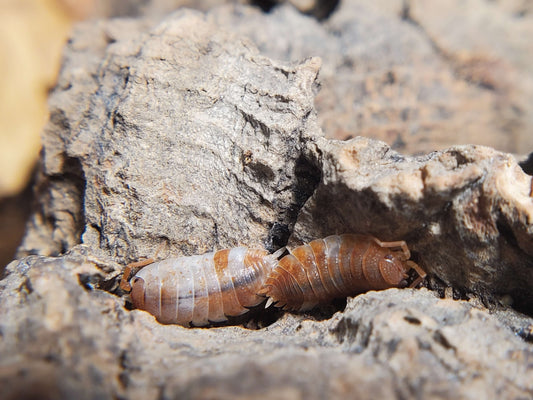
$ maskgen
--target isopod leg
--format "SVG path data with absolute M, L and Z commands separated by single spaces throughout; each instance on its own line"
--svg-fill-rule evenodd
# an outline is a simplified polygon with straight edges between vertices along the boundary
M 410 268 L 415 270 L 419 276 L 408 286 L 411 288 L 415 288 L 418 284 L 422 282 L 427 275 L 425 271 L 417 264 L 414 262 L 408 259 L 407 264 Z
M 147 259 L 131 263 L 126 266 L 124 270 L 122 278 L 120 282 L 119 287 L 123 290 L 127 292 L 131 292 L 131 285 L 129 282 L 132 270 L 139 269 L 155 262 L 155 259 L 157 259 L 157 256 L 162 249 L 166 242 L 162 242 L 159 246 L 156 252 L 152 258 L 147 258 Z
M 139 269 L 143 267 L 153 263 L 155 261 L 152 257 L 147 259 L 143 260 L 129 264 L 125 267 L 123 275 L 119 285 L 121 289 L 127 292 L 131 292 L 131 284 L 129 283 L 129 279 L 131 275 L 132 270 Z
M 401 248 L 406 258 L 407 261 L 411 256 L 410 251 L 405 241 L 400 241 L 384 242 L 374 237 L 372 238 L 380 247 L 389 248 Z

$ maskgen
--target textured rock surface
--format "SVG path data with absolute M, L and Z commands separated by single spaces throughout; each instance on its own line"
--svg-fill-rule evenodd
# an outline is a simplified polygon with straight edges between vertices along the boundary
M 306 132 L 317 132 L 313 106 L 313 88 L 320 61 L 312 59 L 291 67 L 276 63 L 260 55 L 252 44 L 207 24 L 201 14 L 190 11 L 178 14 L 175 18 L 137 35 L 131 33 L 143 27 L 137 21 L 86 25 L 69 50 L 71 68 L 62 75 L 51 101 L 51 120 L 44 137 L 43 171 L 48 177 L 61 176 L 69 179 L 48 179 L 41 183 L 40 192 L 49 197 L 33 223 L 40 228 L 32 230 L 23 246 L 28 253 L 38 246 L 40 255 L 60 253 L 78 242 L 83 231 L 83 242 L 92 246 L 105 248 L 127 261 L 154 254 L 157 242 L 166 239 L 183 251 L 194 254 L 222 246 L 235 246 L 238 242 L 263 246 L 257 239 L 266 238 L 270 229 L 280 229 L 284 240 L 299 208 L 313 190 L 310 167 L 300 155 Z M 43 231 L 48 239 L 48 249 L 41 244 Z
M 510 155 L 484 147 L 460 146 L 418 157 L 401 156 L 384 143 L 362 137 L 344 142 L 324 138 L 313 106 L 321 60 L 314 58 L 288 64 L 274 61 L 260 53 L 252 42 L 239 36 L 219 21 L 238 14 L 234 8 L 223 8 L 206 14 L 183 10 L 160 21 L 155 18 L 91 22 L 78 27 L 66 49 L 64 68 L 50 100 L 51 117 L 43 135 L 44 151 L 36 187 L 39 203 L 19 252 L 21 259 L 10 264 L 0 285 L 0 397 L 99 398 L 229 398 L 252 396 L 266 398 L 412 398 L 520 398 L 533 396 L 533 319 L 498 304 L 499 298 L 531 313 L 533 302 L 529 290 L 533 282 L 533 203 L 531 177 L 525 174 Z M 115 284 L 124 263 L 153 255 L 160 244 L 167 244 L 159 256 L 197 253 L 238 244 L 274 249 L 289 243 L 350 231 L 374 234 L 385 240 L 406 239 L 416 259 L 430 274 L 429 286 L 443 292 L 405 289 L 370 293 L 348 300 L 346 308 L 330 305 L 303 315 L 258 309 L 232 327 L 193 329 L 158 324 L 148 313 L 128 310 Z M 274 20 L 284 13 L 303 18 L 285 6 L 271 15 Z M 256 11 L 240 7 L 243 16 L 258 24 L 252 17 Z
M 418 261 L 425 269 L 455 288 L 475 292 L 485 297 L 493 295 L 510 295 L 518 308 L 533 310 L 533 215 L 532 178 L 524 173 L 512 156 L 485 147 L 461 146 L 415 158 L 401 156 L 382 143 L 363 138 L 358 138 L 343 142 L 320 139 L 308 148 L 321 156 L 322 180 L 312 197 L 303 208 L 294 229 L 293 243 L 303 242 L 332 233 L 351 232 L 369 233 L 386 240 L 405 239 L 416 253 Z
M 0 282 L 0 328 L 2 333 L 0 371 L 0 396 L 4 399 L 33 398 L 124 398 L 141 399 L 170 398 L 213 398 L 228 399 L 240 396 L 273 399 L 307 398 L 311 399 L 356 397 L 364 399 L 383 398 L 529 398 L 533 393 L 532 346 L 513 333 L 512 329 L 531 342 L 531 320 L 506 311 L 505 324 L 474 301 L 469 302 L 439 299 L 427 290 L 391 290 L 365 294 L 348 301 L 345 311 L 320 322 L 307 316 L 288 314 L 269 327 L 258 331 L 234 327 L 196 329 L 159 325 L 149 314 L 139 311 L 127 311 L 119 298 L 99 290 L 85 290 L 79 283 L 79 276 L 95 274 L 94 260 L 79 250 L 76 255 L 53 259 L 34 257 L 9 265 L 9 276 Z

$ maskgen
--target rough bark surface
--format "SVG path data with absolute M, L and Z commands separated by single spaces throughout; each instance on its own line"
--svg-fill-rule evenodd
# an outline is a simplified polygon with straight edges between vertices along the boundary
M 506 6 L 502 3 L 473 0 L 467 2 L 468 14 L 463 4 L 454 6 L 425 1 L 370 2 L 365 0 L 341 1 L 335 12 L 323 23 L 299 13 L 288 5 L 274 9 L 271 16 L 251 8 L 225 8 L 209 14 L 219 25 L 238 30 L 256 42 L 262 53 L 276 59 L 291 60 L 320 55 L 323 61 L 320 78 L 322 88 L 316 98 L 317 116 L 327 138 L 345 139 L 359 134 L 384 141 L 402 153 L 418 154 L 459 144 L 474 143 L 494 147 L 498 150 L 521 154 L 533 148 L 533 80 L 531 72 L 531 41 L 522 39 L 533 36 L 532 14 L 524 5 Z
M 128 398 L 135 399 L 170 398 L 206 398 L 229 399 L 237 397 L 276 399 L 308 398 L 313 399 L 354 397 L 363 399 L 386 398 L 530 398 L 533 392 L 533 369 L 531 365 L 531 320 L 509 311 L 501 315 L 492 315 L 475 300 L 469 302 L 438 298 L 427 290 L 390 290 L 365 294 L 349 300 L 344 310 L 323 321 L 314 320 L 310 315 L 287 314 L 264 330 L 249 330 L 238 327 L 194 329 L 158 324 L 153 317 L 142 311 L 127 311 L 118 297 L 99 290 L 87 290 L 79 283 L 79 277 L 97 273 L 92 260 L 80 245 L 77 254 L 58 258 L 32 257 L 10 264 L 8 277 L 0 282 L 0 290 L 3 295 L 0 310 L 1 345 L 0 393 L 3 399 L 36 398 Z
M 512 156 L 486 147 L 472 146 L 460 146 L 418 157 L 406 157 L 392 151 L 383 143 L 364 138 L 358 138 L 343 142 L 320 138 L 307 149 L 321 159 L 322 180 L 300 213 L 291 241 L 294 245 L 333 233 L 360 232 L 372 234 L 384 240 L 405 239 L 425 270 L 457 289 L 474 292 L 488 299 L 494 296 L 511 296 L 516 307 L 531 311 L 533 306 L 533 215 L 532 178 L 524 173 Z
M 528 398 L 533 396 L 533 319 L 503 305 L 512 302 L 519 309 L 533 315 L 533 183 L 510 155 L 482 146 L 457 146 L 417 157 L 401 155 L 382 142 L 360 137 L 344 142 L 325 138 L 314 105 L 323 70 L 326 80 L 333 67 L 313 57 L 290 63 L 275 61 L 260 52 L 253 42 L 239 35 L 238 12 L 251 23 L 275 27 L 285 15 L 322 29 L 319 24 L 284 5 L 268 17 L 247 7 L 226 7 L 206 13 L 183 10 L 166 17 L 106 20 L 79 25 L 66 49 L 63 69 L 50 99 L 51 117 L 43 135 L 43 155 L 35 189 L 38 201 L 18 256 L 7 268 L 0 284 L 0 398 L 273 398 Z M 430 275 L 424 290 L 398 289 L 368 293 L 348 300 L 345 308 L 338 304 L 299 314 L 258 308 L 229 326 L 198 330 L 158 324 L 150 314 L 130 309 L 116 284 L 124 264 L 153 254 L 163 244 L 159 257 L 196 254 L 239 244 L 270 249 L 344 232 L 369 233 L 385 240 L 406 240 L 416 260 Z M 351 80 L 337 90 L 353 90 Z
M 320 59 L 310 59 L 294 66 L 279 64 L 260 55 L 251 42 L 215 28 L 199 12 L 185 11 L 144 31 L 138 21 L 105 22 L 80 27 L 79 40 L 73 41 L 68 50 L 70 68 L 62 74 L 51 100 L 51 119 L 44 136 L 43 174 L 53 179 L 44 179 L 41 191 L 50 198 L 33 220 L 38 229 L 31 229 L 23 246 L 27 253 L 39 246 L 39 254 L 58 254 L 80 242 L 105 249 L 125 262 L 153 255 L 161 240 L 169 240 L 172 250 L 193 254 L 240 243 L 263 246 L 263 241 L 285 241 L 299 209 L 312 191 L 314 175 L 302 154 L 306 136 L 318 132 L 313 104 L 315 79 L 320 65 Z M 41 232 L 48 227 L 49 248 L 43 251 Z M 84 68 L 76 69 L 83 62 Z

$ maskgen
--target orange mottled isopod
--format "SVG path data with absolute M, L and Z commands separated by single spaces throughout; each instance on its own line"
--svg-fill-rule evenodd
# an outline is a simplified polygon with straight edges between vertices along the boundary
M 269 302 L 288 310 L 309 310 L 318 304 L 338 298 L 356 295 L 371 290 L 380 290 L 400 286 L 407 277 L 407 273 L 411 268 L 416 270 L 419 276 L 410 286 L 415 287 L 427 274 L 415 263 L 409 260 L 410 252 L 405 241 L 383 242 L 372 236 L 356 234 L 332 235 L 323 239 L 318 239 L 289 251 L 290 253 L 279 260 L 274 270 L 268 276 L 263 287 L 259 293 L 269 298 Z

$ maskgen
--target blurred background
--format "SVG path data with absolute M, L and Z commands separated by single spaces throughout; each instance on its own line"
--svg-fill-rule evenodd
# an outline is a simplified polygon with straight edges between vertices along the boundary
M 38 158 L 40 146 L 40 132 L 47 118 L 46 103 L 47 93 L 53 85 L 59 69 L 61 50 L 73 22 L 89 14 L 90 1 L 30 0 L 0 0 L 0 194 L 0 265 L 4 265 L 11 260 L 24 231 L 24 224 L 31 206 L 31 177 Z M 78 7 L 73 7 L 73 3 L 79 3 Z
M 392 92 L 389 84 L 398 78 L 391 73 L 364 82 L 363 99 L 339 97 L 331 87 L 343 94 L 337 83 L 323 75 L 323 87 L 315 102 L 323 129 L 328 136 L 343 139 L 360 134 L 384 140 L 400 151 L 408 153 L 424 152 L 454 143 L 475 143 L 493 146 L 499 150 L 512 152 L 524 158 L 533 150 L 533 73 L 533 0 L 451 0 L 444 2 L 437 0 L 343 0 L 372 7 L 385 15 L 394 15 L 424 33 L 434 50 L 460 80 L 449 83 L 454 103 L 443 97 L 443 116 L 425 115 L 423 105 L 415 119 L 428 120 L 427 131 L 432 133 L 441 146 L 420 137 L 415 151 L 403 142 L 409 129 L 409 115 L 392 112 L 381 115 L 380 105 L 370 97 L 377 95 L 397 101 L 396 97 L 406 95 Z M 39 156 L 41 131 L 47 119 L 46 97 L 53 87 L 60 68 L 61 52 L 73 24 L 86 19 L 143 15 L 163 15 L 181 6 L 205 10 L 226 3 L 252 4 L 267 12 L 284 0 L 0 0 L 0 271 L 12 258 L 24 232 L 24 227 L 32 206 L 32 180 Z M 339 0 L 286 0 L 303 13 L 322 21 L 339 7 Z M 482 97 L 477 97 L 476 91 L 470 91 L 472 86 L 487 88 Z M 446 117 L 446 107 L 457 111 L 458 118 Z M 353 104 L 363 104 L 357 118 L 354 118 Z M 533 172 L 533 156 L 523 168 Z M 386 122 L 376 124 L 381 119 Z

